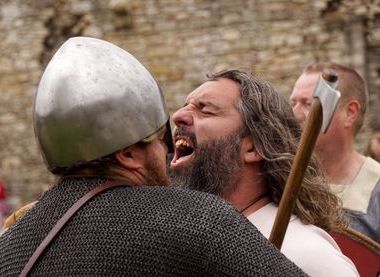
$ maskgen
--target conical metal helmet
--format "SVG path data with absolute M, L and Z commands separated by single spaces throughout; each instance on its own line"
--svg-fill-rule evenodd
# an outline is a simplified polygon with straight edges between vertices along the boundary
M 34 111 L 34 126 L 36 137 L 49 170 L 59 167 L 68 167 L 79 163 L 93 160 L 107 155 L 131 145 L 154 133 L 168 122 L 169 117 L 160 88 L 152 76 L 142 64 L 126 51 L 108 42 L 98 39 L 83 37 L 76 37 L 68 40 L 59 48 L 46 68 L 39 84 L 35 100 Z

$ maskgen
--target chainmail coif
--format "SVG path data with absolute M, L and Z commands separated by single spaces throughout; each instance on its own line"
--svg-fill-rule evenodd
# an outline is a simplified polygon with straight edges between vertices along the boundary
M 79 210 L 58 235 L 44 253 L 31 272 L 31 276 L 304 276 L 303 272 L 276 250 L 259 232 L 256 228 L 235 210 L 232 206 L 215 196 L 199 192 L 174 188 L 152 187 L 118 187 L 98 195 Z M 44 194 L 36 206 L 11 228 L 0 237 L 0 276 L 17 276 L 40 243 L 63 214 L 82 196 L 89 190 L 106 181 L 100 179 L 70 178 L 63 181 Z

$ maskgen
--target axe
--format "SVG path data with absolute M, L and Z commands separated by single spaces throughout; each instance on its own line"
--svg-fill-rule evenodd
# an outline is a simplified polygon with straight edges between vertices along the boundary
M 307 117 L 301 137 L 289 175 L 280 202 L 278 210 L 269 240 L 280 250 L 285 234 L 297 197 L 307 167 L 318 136 L 321 130 L 324 134 L 328 128 L 340 97 L 340 92 L 335 89 L 338 83 L 338 76 L 334 70 L 329 70 L 323 72 L 318 81 L 313 94 L 314 99 L 309 113 Z

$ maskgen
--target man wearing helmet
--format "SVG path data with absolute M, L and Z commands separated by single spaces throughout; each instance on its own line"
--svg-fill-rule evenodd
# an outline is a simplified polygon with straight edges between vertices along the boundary
M 47 67 L 40 82 L 35 100 L 34 123 L 36 136 L 48 169 L 59 177 L 57 183 L 41 197 L 35 206 L 30 210 L 0 237 L 0 276 L 30 275 L 57 276 L 240 276 L 304 276 L 303 272 L 281 254 L 246 220 L 231 206 L 215 196 L 199 192 L 153 185 L 167 185 L 166 166 L 166 154 L 173 149 L 168 119 L 168 115 L 160 89 L 150 73 L 130 54 L 110 43 L 96 39 L 79 37 L 68 40 L 56 53 Z

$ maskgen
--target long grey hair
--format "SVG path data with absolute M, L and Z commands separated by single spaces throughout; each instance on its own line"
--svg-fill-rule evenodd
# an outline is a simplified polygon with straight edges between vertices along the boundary
M 285 98 L 266 81 L 245 72 L 237 70 L 227 70 L 208 76 L 210 80 L 216 80 L 222 78 L 230 79 L 240 85 L 241 98 L 236 104 L 243 118 L 244 124 L 243 131 L 252 138 L 256 150 L 263 159 L 261 163 L 261 168 L 264 182 L 269 189 L 273 201 L 278 204 L 281 198 L 291 167 L 301 135 L 301 129 L 293 114 L 291 107 Z M 312 157 L 306 171 L 302 186 L 299 193 L 294 212 L 304 224 L 314 224 L 326 230 L 338 229 L 344 226 L 341 209 L 341 201 L 329 191 L 324 174 L 317 160 Z

